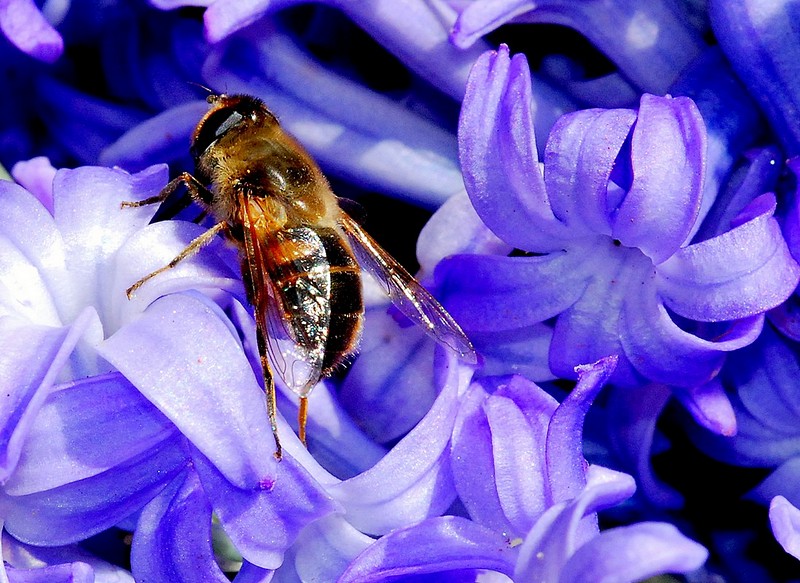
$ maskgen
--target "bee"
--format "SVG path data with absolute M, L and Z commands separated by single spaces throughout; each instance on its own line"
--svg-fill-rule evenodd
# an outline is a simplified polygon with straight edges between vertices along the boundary
M 150 279 L 175 266 L 221 234 L 238 248 L 247 297 L 254 310 L 259 355 L 267 401 L 267 410 L 276 448 L 275 455 L 280 460 L 282 452 L 277 426 L 274 369 L 299 398 L 298 431 L 301 441 L 306 444 L 307 398 L 314 385 L 355 356 L 363 324 L 364 312 L 360 276 L 362 267 L 375 276 L 398 309 L 425 332 L 469 362 L 476 362 L 475 351 L 465 334 L 443 307 L 394 259 L 343 210 L 321 170 L 304 148 L 282 128 L 274 114 L 257 97 L 219 94 L 207 97 L 210 107 L 193 132 L 190 151 L 195 164 L 194 174 L 184 172 L 168 183 L 157 196 L 122 206 L 140 206 L 164 201 L 184 185 L 191 199 L 217 221 L 166 265 L 140 279 L 126 290 L 129 298 Z

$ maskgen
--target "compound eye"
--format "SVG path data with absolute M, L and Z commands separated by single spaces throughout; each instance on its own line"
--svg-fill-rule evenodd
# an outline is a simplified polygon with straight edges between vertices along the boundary
M 244 120 L 245 116 L 234 108 L 223 108 L 214 112 L 203 121 L 197 133 L 191 148 L 191 153 L 193 158 L 197 159 L 204 153 L 220 138 L 226 133 L 237 126 Z

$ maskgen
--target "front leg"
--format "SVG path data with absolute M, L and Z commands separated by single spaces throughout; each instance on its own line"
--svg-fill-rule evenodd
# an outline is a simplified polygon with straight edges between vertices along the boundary
M 213 193 L 196 178 L 188 172 L 183 172 L 168 183 L 157 195 L 138 201 L 125 201 L 121 203 L 121 208 L 134 208 L 162 202 L 175 192 L 179 186 L 185 185 L 191 199 L 205 209 L 207 209 L 213 200 Z
M 166 265 L 148 274 L 136 282 L 126 290 L 127 298 L 131 299 L 134 293 L 146 282 L 159 274 L 164 272 L 176 266 L 179 262 L 188 257 L 195 254 L 198 250 L 213 240 L 216 235 L 221 232 L 227 227 L 227 223 L 223 221 L 216 224 L 190 242 L 188 246 L 175 257 Z

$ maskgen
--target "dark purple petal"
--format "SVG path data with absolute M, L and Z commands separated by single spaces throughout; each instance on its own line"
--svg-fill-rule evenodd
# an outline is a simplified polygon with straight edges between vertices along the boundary
M 558 314 L 573 304 L 584 293 L 593 265 L 588 264 L 586 254 L 567 251 L 532 257 L 510 257 L 479 255 L 458 255 L 444 259 L 436 268 L 435 279 L 444 305 L 466 331 L 491 331 L 516 329 L 539 323 Z
M 476 62 L 471 72 L 459 122 L 459 150 L 466 188 L 475 209 L 489 228 L 507 244 L 520 249 L 540 252 L 561 249 L 560 241 L 567 235 L 563 225 L 555 219 L 549 205 L 543 177 L 538 162 L 531 107 L 530 73 L 524 55 L 517 55 L 510 60 L 508 48 L 503 45 L 495 52 L 487 52 Z
M 618 361 L 617 357 L 611 356 L 594 363 L 577 367 L 578 382 L 576 386 L 554 412 L 547 431 L 546 454 L 548 482 L 547 487 L 548 502 L 552 504 L 577 497 L 586 484 L 586 463 L 583 457 L 583 424 L 585 416 L 594 399 L 613 373 Z
M 339 579 L 339 583 L 367 583 L 381 581 L 394 577 L 435 573 L 457 569 L 474 568 L 493 570 L 511 576 L 513 572 L 516 553 L 508 539 L 503 535 L 461 517 L 448 516 L 429 519 L 411 527 L 395 531 L 379 539 L 358 556 Z
M 786 0 L 776 0 L 767 4 L 758 0 L 714 0 L 709 3 L 708 9 L 711 23 L 720 45 L 741 78 L 760 105 L 790 156 L 800 154 L 800 134 L 796 120 L 798 105 L 800 101 L 800 86 L 796 70 L 796 64 L 800 55 L 800 36 L 795 26 L 798 14 L 796 4 Z
M 53 181 L 57 170 L 51 165 L 48 158 L 41 156 L 25 161 L 21 161 L 15 164 L 11 169 L 11 173 L 15 181 L 36 197 L 39 201 L 52 215 L 54 211 L 53 194 Z
M 619 202 L 615 197 L 609 181 L 621 150 L 636 119 L 635 112 L 627 109 L 609 110 L 589 109 L 565 115 L 557 121 L 548 139 L 544 156 L 545 172 L 545 181 L 553 212 L 558 219 L 569 226 L 574 237 L 590 233 L 610 235 L 612 217 Z
M 467 389 L 474 369 L 459 361 L 451 351 L 446 351 L 445 359 L 437 364 L 437 383 L 442 389 L 430 410 L 417 426 L 394 447 L 372 468 L 352 478 L 328 487 L 328 493 L 345 507 L 349 522 L 366 533 L 380 534 L 443 512 L 453 501 L 455 494 L 449 462 L 449 444 L 458 408 L 458 398 Z
M 306 525 L 331 513 L 341 509 L 298 462 L 286 453 L 278 466 L 274 484 L 243 489 L 233 485 L 201 454 L 195 450 L 192 456 L 197 474 L 216 515 L 238 551 L 251 563 L 262 568 L 275 569 L 281 565 L 285 550 L 293 544 L 299 533 Z
M 800 500 L 800 457 L 792 457 L 782 463 L 765 479 L 746 495 L 746 498 L 760 503 L 766 505 L 776 496 L 783 496 L 792 503 L 795 504 Z
M 357 182 L 363 187 L 410 199 L 428 206 L 436 206 L 463 189 L 455 137 L 438 125 L 384 95 L 368 90 L 356 82 L 334 74 L 298 47 L 292 37 L 270 27 L 246 37 L 218 47 L 204 64 L 204 77 L 215 87 L 222 87 L 227 92 L 242 92 L 261 97 L 281 121 L 282 126 L 302 143 L 329 174 Z M 298 77 L 297 70 L 306 71 Z
M 702 321 L 734 320 L 761 313 L 782 303 L 794 290 L 800 277 L 800 268 L 790 254 L 777 223 L 772 217 L 775 207 L 774 195 L 768 194 L 756 199 L 747 209 L 756 217 L 717 237 L 683 248 L 657 268 L 659 292 L 668 307 L 686 318 Z
M 663 94 L 685 66 L 689 64 L 703 47 L 699 31 L 689 27 L 685 18 L 670 2 L 648 2 L 646 6 L 634 0 L 618 0 L 607 2 L 549 0 L 534 2 L 530 0 L 487 0 L 472 3 L 465 8 L 454 26 L 453 41 L 457 46 L 467 47 L 478 38 L 509 21 L 517 23 L 527 22 L 565 25 L 577 29 L 614 62 L 627 77 L 646 91 Z
M 118 523 L 147 504 L 164 486 L 186 467 L 187 457 L 181 439 L 171 438 L 106 471 L 91 477 L 43 491 L 21 496 L 1 495 L 8 532 L 20 540 L 29 544 L 50 546 L 67 544 L 88 538 Z
M 765 193 L 774 191 L 783 168 L 779 162 L 781 155 L 776 147 L 766 147 L 749 153 L 750 161 L 746 168 L 737 170 L 730 178 L 724 188 L 715 187 L 715 200 L 694 240 L 703 241 L 730 231 L 737 223 L 737 218 L 744 209 L 759 196 Z M 792 244 L 786 228 L 785 233 L 788 246 L 792 251 Z
M 130 171 L 142 170 L 156 160 L 179 160 L 185 158 L 188 154 L 191 134 L 199 121 L 208 109 L 208 103 L 204 101 L 192 101 L 167 110 L 131 128 L 102 151 L 98 161 L 105 165 L 118 165 Z
M 643 522 L 629 526 L 616 528 L 605 531 L 579 548 L 563 567 L 559 580 L 565 583 L 576 583 L 593 580 L 613 580 L 619 582 L 634 582 L 669 573 L 688 573 L 701 567 L 708 557 L 708 551 L 697 543 L 685 537 L 673 525 L 656 522 Z
M 64 46 L 61 36 L 47 21 L 33 0 L 3 0 L 0 4 L 0 29 L 7 38 L 22 51 L 39 60 L 49 63 L 56 61 L 62 54 Z
M 438 388 L 434 386 L 431 370 L 435 346 L 418 326 L 400 328 L 384 306 L 368 309 L 359 357 L 353 364 L 340 390 L 342 405 L 371 438 L 382 444 L 405 435 L 427 412 L 435 400 Z
M 776 539 L 781 545 L 785 551 L 796 558 L 800 559 L 800 511 L 782 496 L 776 496 L 771 500 L 769 511 L 769 516 L 771 527 Z
M 141 316 L 121 329 L 98 348 L 99 353 L 119 370 L 190 439 L 193 444 L 237 487 L 250 488 L 273 481 L 277 470 L 274 455 L 274 444 L 267 416 L 263 391 L 259 387 L 249 363 L 227 320 L 216 305 L 198 295 L 194 296 L 176 294 L 162 298 L 150 306 Z
M 5 397 L 0 404 L 0 481 L 7 480 L 18 462 L 28 432 L 46 398 L 52 390 L 54 381 L 68 362 L 71 355 L 83 337 L 88 337 L 92 343 L 99 341 L 100 325 L 96 312 L 91 308 L 87 308 L 68 328 L 56 328 L 29 325 L 10 317 L 0 319 L 0 390 Z
M 631 394 L 631 389 L 623 387 L 612 387 L 608 398 L 607 417 L 608 432 L 616 455 L 621 459 L 623 468 L 634 475 L 640 490 L 648 500 L 663 508 L 680 508 L 683 504 L 683 497 L 676 491 L 659 480 L 654 471 L 651 462 L 656 423 L 671 394 L 670 390 L 662 385 L 651 384 L 644 387 L 634 389 L 636 394 Z
M 697 58 L 681 73 L 681 77 L 670 90 L 669 94 L 687 96 L 694 100 L 704 120 L 707 130 L 706 174 L 699 216 L 704 219 L 704 223 L 697 222 L 695 228 L 700 232 L 691 235 L 695 241 L 709 238 L 729 229 L 730 212 L 736 213 L 759 194 L 773 190 L 772 186 L 758 189 L 758 182 L 764 184 L 776 179 L 781 166 L 775 163 L 778 156 L 773 160 L 771 166 L 762 159 L 755 163 L 754 167 L 761 176 L 754 180 L 739 182 L 738 177 L 731 176 L 743 154 L 755 162 L 753 155 L 749 150 L 763 131 L 763 121 L 757 106 L 733 72 L 730 65 L 718 47 L 712 47 Z M 775 147 L 763 148 L 776 154 Z
M 215 561 L 211 541 L 212 510 L 195 472 L 187 471 L 175 478 L 174 482 L 145 507 L 139 519 L 133 540 L 131 555 L 132 572 L 138 581 L 179 581 L 187 583 L 224 583 L 228 581 Z
M 631 161 L 632 183 L 628 192 L 614 217 L 613 236 L 626 246 L 638 248 L 657 264 L 670 257 L 681 245 L 695 226 L 700 206 L 705 171 L 706 139 L 705 125 L 694 102 L 687 98 L 663 98 L 645 94 L 642 98 L 631 141 Z

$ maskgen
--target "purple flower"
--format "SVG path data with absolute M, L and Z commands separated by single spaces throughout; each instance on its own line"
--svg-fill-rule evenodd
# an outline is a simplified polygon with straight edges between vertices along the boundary
M 661 523 L 644 523 L 598 533 L 595 511 L 615 505 L 632 494 L 634 487 L 631 477 L 596 466 L 588 467 L 581 454 L 581 427 L 588 407 L 615 367 L 616 359 L 612 358 L 580 369 L 578 385 L 560 406 L 537 386 L 519 377 L 496 378 L 472 385 L 463 397 L 449 449 L 456 490 L 471 519 L 458 516 L 441 516 L 389 533 L 364 550 L 347 569 L 339 581 L 378 581 L 384 578 L 455 571 L 465 574 L 477 569 L 497 570 L 516 581 L 539 580 L 579 581 L 613 575 L 620 581 L 631 581 L 665 572 L 688 572 L 701 566 L 708 553 L 699 545 L 683 537 L 674 527 Z
M 796 287 L 800 270 L 790 255 L 773 215 L 775 200 L 769 193 L 753 200 L 732 229 L 700 243 L 686 245 L 699 225 L 705 162 L 705 130 L 697 109 L 689 99 L 643 96 L 639 110 L 588 110 L 566 115 L 557 123 L 546 145 L 542 172 L 537 158 L 528 105 L 529 79 L 524 56 L 509 59 L 507 48 L 485 55 L 474 68 L 463 110 L 459 129 L 461 158 L 470 199 L 482 220 L 500 239 L 530 256 L 463 255 L 447 258 L 437 267 L 436 278 L 450 311 L 468 332 L 521 333 L 548 319 L 555 319 L 549 354 L 549 368 L 558 376 L 571 377 L 574 366 L 614 353 L 621 357 L 613 381 L 633 386 L 647 379 L 692 389 L 714 377 L 728 351 L 747 345 L 757 337 L 763 321 L 763 312 L 781 303 Z

